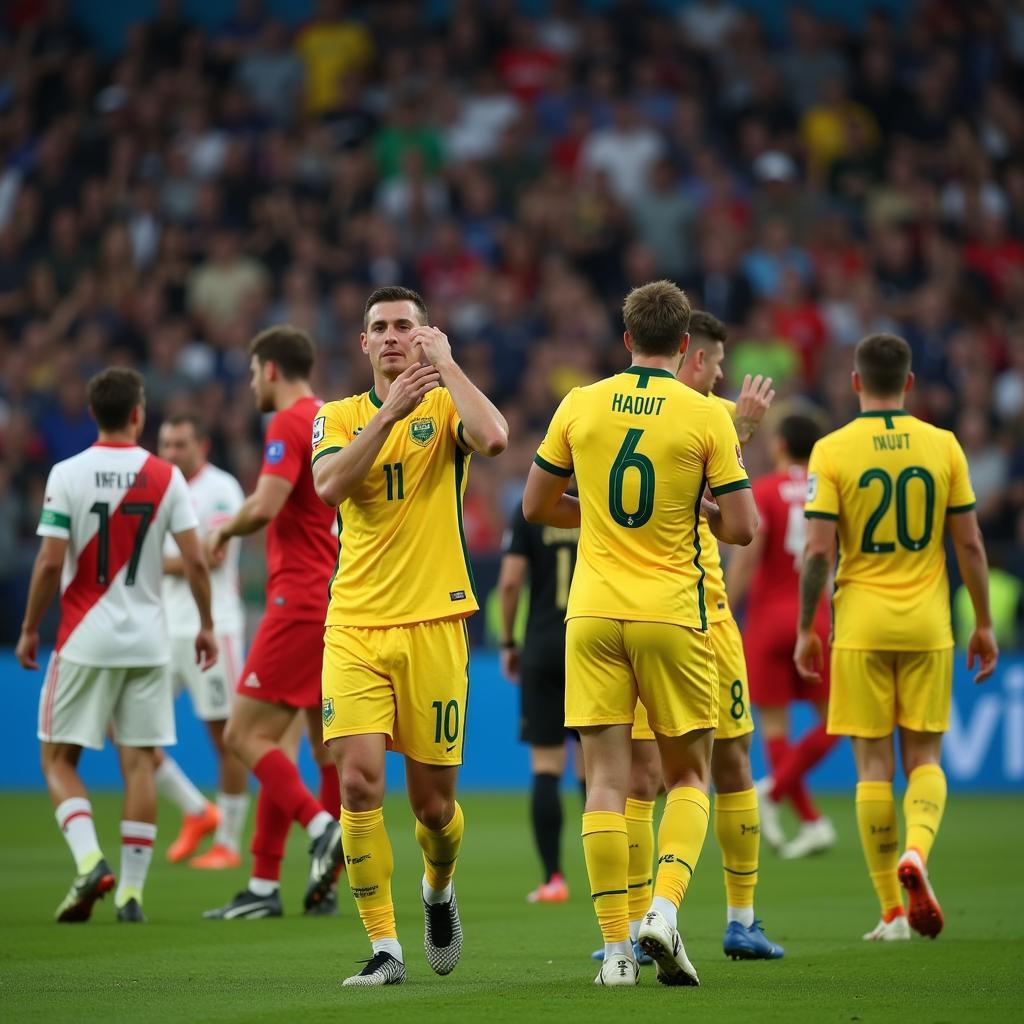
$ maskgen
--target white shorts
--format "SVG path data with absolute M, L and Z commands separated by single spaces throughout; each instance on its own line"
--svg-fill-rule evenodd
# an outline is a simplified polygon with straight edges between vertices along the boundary
M 167 666 L 121 667 L 107 668 L 81 665 L 64 659 L 55 653 L 51 657 L 40 699 L 37 736 L 44 742 L 71 744 L 98 750 L 103 749 L 108 733 L 116 744 L 133 747 L 161 747 L 176 744 L 172 686 Z
M 194 637 L 172 637 L 170 641 L 171 651 L 171 674 L 175 699 L 184 688 L 188 690 L 196 717 L 203 721 L 222 721 L 228 719 L 233 695 L 242 665 L 242 642 L 240 634 L 231 633 L 217 636 L 219 652 L 217 663 L 207 671 L 201 671 L 195 660 Z

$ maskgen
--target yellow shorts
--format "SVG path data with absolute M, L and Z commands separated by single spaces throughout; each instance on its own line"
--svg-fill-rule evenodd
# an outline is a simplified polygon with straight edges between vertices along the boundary
M 708 632 L 715 657 L 719 683 L 719 718 L 715 739 L 732 739 L 753 732 L 754 726 L 750 711 L 746 666 L 741 634 L 734 619 L 730 619 L 709 623 Z M 654 740 L 654 733 L 650 726 L 646 710 L 642 702 L 638 701 L 635 710 L 632 733 L 632 740 Z
M 468 684 L 469 645 L 465 621 L 447 619 L 407 625 L 377 628 L 329 626 L 325 629 L 322 680 L 323 740 L 337 737 L 381 733 L 387 737 L 387 747 L 425 764 L 458 765 L 462 763 Z
M 906 651 L 876 651 L 837 649 L 833 647 L 831 653 L 831 683 L 827 727 L 830 734 L 876 738 L 890 735 L 897 726 L 924 732 L 944 732 L 948 730 L 951 706 L 953 649 L 920 652 Z
M 679 736 L 697 729 L 714 728 L 718 722 L 718 676 L 708 634 L 697 629 L 669 624 L 582 617 L 568 620 L 566 636 L 566 727 L 577 727 L 634 723 L 638 697 L 646 707 L 652 729 L 663 736 Z

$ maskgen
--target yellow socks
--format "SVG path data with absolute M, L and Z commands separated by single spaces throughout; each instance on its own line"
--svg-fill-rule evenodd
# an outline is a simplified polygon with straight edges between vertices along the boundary
M 394 865 L 391 845 L 385 828 L 382 808 L 364 812 L 351 812 L 343 808 L 340 817 L 349 883 L 362 921 L 371 941 L 398 938 L 391 892 L 391 881 Z
M 943 815 L 947 793 L 946 777 L 941 767 L 935 763 L 917 766 L 910 774 L 903 804 L 906 829 L 906 845 L 908 849 L 916 849 L 926 863 Z
M 667 899 L 678 907 L 683 900 L 702 848 L 708 827 L 710 803 L 706 794 L 696 788 L 680 787 L 671 791 L 668 795 L 658 837 L 659 866 L 654 886 L 654 896 Z
M 582 833 L 585 858 L 594 906 L 605 943 L 629 942 L 629 931 L 627 881 L 629 866 L 629 854 L 626 817 L 622 814 L 606 811 L 592 811 L 583 813 Z
M 899 839 L 892 782 L 871 781 L 858 783 L 856 789 L 856 808 L 859 831 L 871 881 L 880 902 L 883 918 L 889 921 L 895 914 L 903 912 L 902 896 L 897 874 L 897 866 L 899 855 Z
M 629 850 L 628 857 L 628 918 L 630 922 L 639 921 L 650 906 L 653 880 L 654 831 L 653 824 L 655 802 L 628 798 L 625 805 L 625 817 Z
M 456 802 L 453 817 L 441 830 L 431 830 L 417 821 L 415 829 L 416 839 L 423 852 L 425 886 L 439 894 L 448 887 L 453 877 L 464 832 L 464 816 L 460 805 Z M 430 894 L 425 893 L 425 898 Z
M 754 894 L 758 879 L 760 824 L 757 790 L 752 788 L 746 791 L 730 793 L 717 793 L 715 797 L 714 814 L 715 834 L 721 849 L 727 902 L 730 911 L 750 907 L 748 928 L 753 921 Z

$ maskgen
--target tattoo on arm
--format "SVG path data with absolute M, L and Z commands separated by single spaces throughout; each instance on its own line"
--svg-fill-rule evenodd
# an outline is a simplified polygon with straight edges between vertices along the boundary
M 805 556 L 800 577 L 800 605 L 799 630 L 804 631 L 810 629 L 814 621 L 819 603 L 828 578 L 829 564 L 825 556 L 818 554 Z

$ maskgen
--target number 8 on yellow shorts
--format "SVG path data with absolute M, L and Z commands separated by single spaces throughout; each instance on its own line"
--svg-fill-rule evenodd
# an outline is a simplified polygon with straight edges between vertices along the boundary
M 733 739 L 753 732 L 754 726 L 750 711 L 746 665 L 741 635 L 734 619 L 728 619 L 709 623 L 707 634 L 714 652 L 718 678 L 718 691 L 719 711 L 716 739 Z M 655 738 L 643 703 L 637 702 L 632 733 L 633 740 L 651 740 Z
M 387 737 L 387 747 L 425 764 L 454 765 L 462 764 L 468 691 L 469 643 L 464 619 L 449 619 L 380 628 L 331 626 L 325 628 L 322 679 L 323 740 L 337 737 L 381 733 Z
M 568 620 L 566 636 L 566 727 L 579 727 L 633 723 L 638 696 L 649 711 L 651 728 L 663 736 L 679 736 L 697 729 L 714 728 L 719 720 L 718 679 L 714 655 L 706 631 L 672 624 L 591 617 L 578 617 Z

